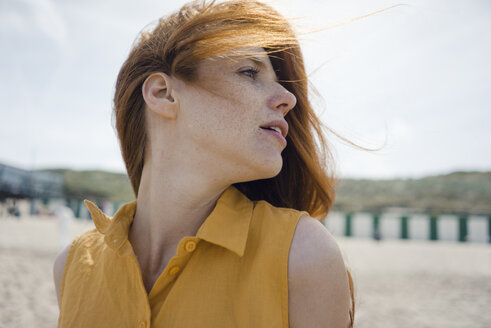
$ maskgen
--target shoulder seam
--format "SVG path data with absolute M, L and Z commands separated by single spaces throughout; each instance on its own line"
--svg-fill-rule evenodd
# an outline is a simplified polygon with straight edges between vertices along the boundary
M 298 210 L 293 208 L 287 207 L 281 207 L 273 205 L 270 203 L 264 200 L 258 200 L 253 202 L 254 204 L 254 209 L 258 203 L 263 203 L 272 208 L 283 211 L 287 212 L 296 213 L 302 213 L 310 217 L 310 215 L 307 211 L 303 210 Z

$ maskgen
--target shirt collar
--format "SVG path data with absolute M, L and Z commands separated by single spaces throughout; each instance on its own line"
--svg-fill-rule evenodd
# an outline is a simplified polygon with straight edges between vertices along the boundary
M 253 202 L 244 195 L 234 186 L 229 186 L 222 194 L 217 201 L 216 206 L 200 227 L 196 235 L 199 238 L 228 249 L 242 258 L 245 250 L 253 210 Z M 137 200 L 125 204 L 116 212 L 112 218 L 106 215 L 92 202 L 85 200 L 85 203 L 90 212 L 96 228 L 101 234 L 105 235 L 105 240 L 106 244 L 121 254 L 128 253 L 131 248 L 128 239 L 129 228 L 134 216 L 137 204 Z

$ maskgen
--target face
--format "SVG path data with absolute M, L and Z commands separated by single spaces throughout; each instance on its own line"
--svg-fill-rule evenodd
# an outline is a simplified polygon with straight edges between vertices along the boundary
M 296 98 L 277 81 L 275 72 L 267 55 L 262 48 L 249 50 L 254 54 L 254 58 L 214 58 L 203 60 L 197 68 L 196 80 L 191 83 L 179 82 L 176 87 L 180 105 L 178 120 L 180 127 L 189 142 L 187 149 L 191 151 L 203 152 L 216 160 L 216 165 L 220 165 L 235 178 L 233 183 L 273 177 L 280 172 L 282 165 L 281 153 L 286 146 L 285 138 L 288 127 L 284 118 L 296 103 Z

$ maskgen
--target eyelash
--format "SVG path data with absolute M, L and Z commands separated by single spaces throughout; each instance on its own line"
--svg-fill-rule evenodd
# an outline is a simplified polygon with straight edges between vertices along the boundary
M 253 68 L 249 68 L 245 70 L 241 71 L 241 73 L 248 73 L 252 72 L 253 74 L 253 76 L 248 76 L 250 75 L 244 74 L 251 78 L 254 79 L 255 79 L 256 76 L 254 75 L 256 75 L 261 71 L 256 67 L 251 67 Z

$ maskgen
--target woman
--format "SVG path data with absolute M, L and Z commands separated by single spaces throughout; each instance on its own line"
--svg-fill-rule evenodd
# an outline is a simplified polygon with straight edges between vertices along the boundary
M 192 2 L 174 14 L 160 20 L 152 32 L 142 33 L 119 73 L 114 100 L 116 126 L 127 171 L 137 200 L 125 205 L 110 219 L 93 204 L 86 201 L 97 229 L 82 234 L 58 256 L 54 266 L 55 281 L 60 307 L 59 327 L 352 327 L 354 308 L 352 283 L 335 240 L 318 220 L 326 215 L 333 201 L 332 179 L 327 175 L 322 149 L 316 148 L 315 139 L 325 148 L 320 123 L 308 101 L 306 76 L 298 42 L 287 21 L 271 7 L 257 1 L 229 1 L 222 3 Z

